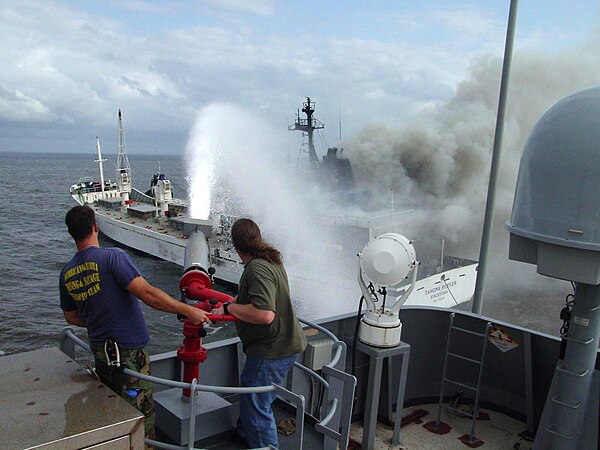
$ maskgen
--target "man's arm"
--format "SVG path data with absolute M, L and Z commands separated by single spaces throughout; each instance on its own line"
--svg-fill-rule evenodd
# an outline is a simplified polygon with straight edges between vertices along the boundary
M 202 310 L 182 302 L 178 301 L 160 289 L 153 286 L 142 277 L 138 276 L 131 281 L 126 289 L 149 306 L 155 309 L 166 312 L 183 315 L 195 324 L 206 322 L 210 322 L 209 315 Z
M 79 311 L 78 310 L 68 311 L 64 311 L 63 309 L 63 312 L 65 319 L 69 324 L 82 327 L 86 327 L 86 323 L 84 319 L 79 315 Z
M 255 324 L 269 324 L 275 319 L 275 312 L 268 310 L 262 310 L 257 308 L 251 304 L 239 304 L 231 301 L 227 309 L 229 314 L 243 321 Z M 223 307 L 212 310 L 213 315 L 219 315 L 224 314 Z

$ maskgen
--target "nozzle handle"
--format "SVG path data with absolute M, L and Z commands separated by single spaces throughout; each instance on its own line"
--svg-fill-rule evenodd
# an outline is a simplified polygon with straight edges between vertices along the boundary
M 214 322 L 217 321 L 235 321 L 240 320 L 232 315 L 209 315 L 210 320 Z

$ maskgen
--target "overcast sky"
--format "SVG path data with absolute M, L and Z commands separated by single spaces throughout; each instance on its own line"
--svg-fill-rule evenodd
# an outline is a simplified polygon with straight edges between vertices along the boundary
M 509 0 L 432 1 L 428 0 L 343 0 L 335 1 L 231 0 L 127 1 L 0 1 L 0 151 L 94 152 L 95 136 L 99 135 L 106 153 L 116 152 L 117 109 L 123 110 L 129 153 L 182 154 L 198 113 L 212 103 L 228 103 L 252 111 L 279 129 L 286 130 L 307 95 L 316 101 L 316 117 L 327 125 L 321 137 L 328 146 L 338 145 L 339 137 L 349 138 L 371 123 L 402 123 L 424 108 L 434 107 L 452 97 L 476 60 L 485 54 L 502 56 Z M 599 2 L 590 0 L 520 0 L 515 52 L 532 50 L 546 53 L 559 52 L 590 39 L 599 21 Z

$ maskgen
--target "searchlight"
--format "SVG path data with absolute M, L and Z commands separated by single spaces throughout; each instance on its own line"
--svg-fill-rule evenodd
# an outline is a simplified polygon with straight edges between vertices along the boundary
M 414 288 L 416 280 L 418 263 L 415 250 L 410 240 L 400 234 L 392 233 L 385 233 L 370 240 L 359 254 L 358 282 L 367 305 L 367 311 L 362 318 L 359 330 L 359 339 L 366 344 L 378 347 L 394 347 L 400 344 L 401 332 L 402 325 L 399 316 L 400 309 Z M 412 273 L 412 279 L 411 284 L 395 302 L 390 308 L 386 307 L 387 288 L 398 285 Z M 376 293 L 383 294 L 383 300 L 380 306 Z M 368 288 L 363 277 L 368 279 L 370 283 Z

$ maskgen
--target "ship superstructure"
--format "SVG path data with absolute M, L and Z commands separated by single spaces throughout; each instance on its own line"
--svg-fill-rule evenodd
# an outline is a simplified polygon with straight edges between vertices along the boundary
M 100 179 L 95 181 L 93 177 L 81 177 L 78 182 L 70 187 L 69 192 L 74 200 L 81 205 L 88 204 L 92 204 L 100 200 L 110 198 L 120 198 L 120 192 L 116 183 L 109 180 L 104 179 L 103 163 L 108 160 L 102 158 L 101 148 L 99 138 L 96 136 L 96 149 L 98 157 L 94 162 L 99 164 Z
M 329 147 L 320 160 L 314 144 L 314 132 L 322 129 L 326 126 L 313 116 L 316 106 L 314 101 L 308 96 L 303 104 L 301 110 L 305 117 L 301 117 L 299 109 L 296 114 L 296 118 L 293 124 L 288 127 L 288 131 L 300 131 L 306 140 L 302 142 L 302 150 L 307 152 L 311 170 L 313 177 L 318 184 L 329 191 L 335 192 L 341 202 L 345 200 L 354 188 L 354 178 L 350 161 L 346 158 L 342 157 L 343 150 L 336 147 Z

